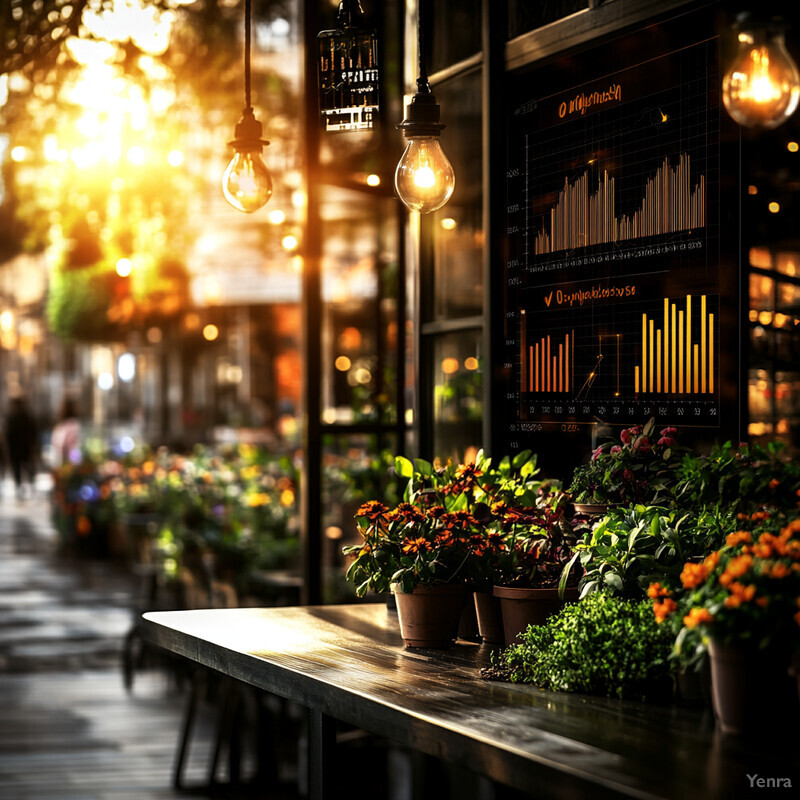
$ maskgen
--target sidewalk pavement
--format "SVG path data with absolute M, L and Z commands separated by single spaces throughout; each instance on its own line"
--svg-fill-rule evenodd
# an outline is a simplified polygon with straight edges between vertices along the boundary
M 51 487 L 49 475 L 39 474 L 32 494 L 21 500 L 16 498 L 13 484 L 6 478 L 0 487 L 0 672 L 38 672 L 95 668 L 118 668 L 123 641 L 132 621 L 132 601 L 135 585 L 129 571 L 108 562 L 89 562 L 59 557 L 57 550 L 57 535 L 50 522 L 49 492 Z
M 138 673 L 131 693 L 125 691 L 121 666 L 123 640 L 131 625 L 135 583 L 127 570 L 108 561 L 95 562 L 59 556 L 57 535 L 49 519 L 50 476 L 39 475 L 32 493 L 18 500 L 11 481 L 0 481 L 0 728 L 0 796 L 5 800 L 162 800 L 208 797 L 205 791 L 175 793 L 171 787 L 173 763 L 185 700 L 167 671 L 149 670 Z M 201 785 L 206 779 L 207 764 L 214 737 L 213 714 L 199 714 L 184 776 L 188 785 Z

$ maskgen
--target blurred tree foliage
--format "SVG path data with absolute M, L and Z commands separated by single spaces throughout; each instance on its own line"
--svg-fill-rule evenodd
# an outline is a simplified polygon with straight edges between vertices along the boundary
M 228 156 L 226 146 L 243 106 L 242 52 L 244 0 L 0 0 L 0 264 L 21 251 L 36 252 L 48 249 L 53 267 L 47 319 L 59 336 L 85 338 L 112 335 L 114 327 L 151 313 L 168 314 L 183 310 L 188 297 L 187 253 L 196 234 L 192 222 Z M 134 31 L 103 40 L 87 20 L 124 7 L 144 8 L 154 21 L 171 21 L 168 45 L 160 50 L 141 45 Z M 268 125 L 273 116 L 284 122 L 298 113 L 292 90 L 276 72 L 259 70 L 253 65 L 253 102 L 270 110 L 264 117 L 267 138 L 276 139 Z M 77 89 L 87 69 L 75 45 L 76 40 L 105 47 L 102 70 L 114 72 L 104 97 L 77 98 Z M 290 19 L 296 3 L 286 0 L 258 0 L 253 3 L 254 49 L 259 28 L 280 17 Z M 127 98 L 125 124 L 117 122 L 118 137 L 92 138 L 86 132 L 93 119 L 110 130 L 116 107 Z M 130 258 L 135 266 L 129 280 L 120 280 L 114 269 L 119 258 Z M 146 128 L 132 122 L 137 109 L 146 108 Z M 136 148 L 159 154 L 159 162 L 135 156 Z M 115 162 L 104 155 L 111 146 L 118 148 Z

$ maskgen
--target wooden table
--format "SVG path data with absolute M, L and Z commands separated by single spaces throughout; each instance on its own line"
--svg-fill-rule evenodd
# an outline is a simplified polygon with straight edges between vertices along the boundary
M 800 766 L 796 720 L 786 721 L 796 730 L 788 737 L 771 730 L 757 743 L 725 738 L 716 730 L 711 712 L 542 691 L 534 687 L 483 681 L 478 670 L 489 663 L 489 648 L 459 641 L 450 651 L 404 649 L 394 613 L 380 603 L 363 605 L 152 612 L 144 614 L 143 634 L 155 643 L 224 674 L 307 707 L 310 713 L 309 788 L 312 798 L 331 797 L 335 788 L 329 785 L 336 719 L 386 737 L 397 743 L 449 761 L 540 798 L 704 798 L 747 797 L 751 784 L 748 774 L 768 778 L 790 778 L 794 787 L 800 786 Z

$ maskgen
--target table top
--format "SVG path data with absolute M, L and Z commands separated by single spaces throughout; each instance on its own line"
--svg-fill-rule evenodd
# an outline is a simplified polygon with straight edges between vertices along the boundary
M 220 609 L 144 613 L 143 633 L 153 642 L 222 673 L 397 742 L 469 768 L 515 788 L 536 793 L 537 798 L 573 796 L 654 798 L 723 798 L 744 796 L 751 785 L 749 776 L 792 779 L 792 786 L 800 786 L 800 763 L 797 733 L 788 741 L 776 731 L 758 744 L 724 736 L 715 728 L 712 711 L 543 691 L 531 686 L 481 680 L 479 670 L 490 663 L 490 647 L 460 641 L 448 651 L 403 648 L 395 613 L 379 603 L 338 606 Z

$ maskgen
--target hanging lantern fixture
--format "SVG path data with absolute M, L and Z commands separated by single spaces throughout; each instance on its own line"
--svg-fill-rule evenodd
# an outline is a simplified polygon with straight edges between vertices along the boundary
M 336 29 L 318 33 L 318 74 L 321 123 L 327 132 L 367 130 L 373 129 L 379 108 L 379 79 L 377 38 L 374 32 L 364 28 L 364 14 L 359 0 L 342 0 L 338 8 Z

